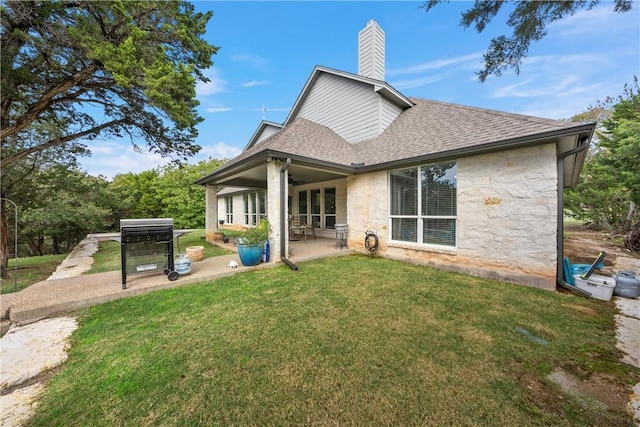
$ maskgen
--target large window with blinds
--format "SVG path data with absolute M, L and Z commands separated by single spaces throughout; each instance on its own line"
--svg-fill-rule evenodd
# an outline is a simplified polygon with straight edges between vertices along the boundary
M 439 245 L 455 247 L 456 243 L 457 170 L 455 161 L 444 163 L 390 171 L 390 206 L 391 240 L 426 244 Z

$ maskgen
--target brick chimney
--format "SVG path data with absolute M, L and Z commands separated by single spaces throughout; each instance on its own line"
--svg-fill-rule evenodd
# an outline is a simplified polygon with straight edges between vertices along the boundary
M 370 78 L 384 81 L 385 77 L 385 36 L 384 32 L 374 20 L 370 20 L 362 30 L 358 34 L 358 74 Z

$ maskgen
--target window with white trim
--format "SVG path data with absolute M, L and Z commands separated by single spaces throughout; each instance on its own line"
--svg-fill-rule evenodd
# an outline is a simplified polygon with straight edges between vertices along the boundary
M 298 214 L 302 216 L 308 216 L 310 220 L 306 223 L 313 225 L 315 229 L 334 229 L 336 220 L 336 187 L 328 187 L 324 188 L 318 188 L 299 191 Z
M 266 191 L 261 191 L 257 192 L 246 193 L 243 195 L 244 205 L 244 224 L 254 226 L 258 224 L 260 219 L 266 218 Z
M 443 163 L 391 171 L 389 175 L 391 240 L 398 241 L 456 247 L 457 193 L 457 168 L 455 162 Z
M 225 222 L 228 224 L 233 224 L 233 197 L 231 196 L 226 196 L 225 199 Z

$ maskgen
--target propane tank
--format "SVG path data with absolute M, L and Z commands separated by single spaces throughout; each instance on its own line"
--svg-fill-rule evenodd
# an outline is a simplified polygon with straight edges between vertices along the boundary
M 185 275 L 191 273 L 191 267 L 192 261 L 190 257 L 185 253 L 179 253 L 178 257 L 175 259 L 174 264 L 175 271 L 180 275 Z
M 262 261 L 266 263 L 267 262 L 269 262 L 270 254 L 270 245 L 269 240 L 266 240 L 265 244 L 263 246 L 263 252 Z
M 616 285 L 613 291 L 613 295 L 625 298 L 637 298 L 640 294 L 640 280 L 636 278 L 635 272 L 631 271 L 621 271 L 616 275 L 614 276 L 616 281 Z

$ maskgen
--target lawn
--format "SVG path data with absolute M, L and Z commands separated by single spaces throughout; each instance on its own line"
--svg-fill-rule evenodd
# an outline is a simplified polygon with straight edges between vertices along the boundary
M 17 264 L 17 277 L 16 270 L 15 258 L 8 260 L 7 278 L 0 279 L 0 293 L 3 294 L 19 291 L 33 284 L 47 279 L 57 268 L 67 255 L 63 254 L 60 255 L 51 255 L 23 258 L 19 258 Z
M 622 363 L 615 347 L 614 304 L 568 294 L 548 292 L 379 258 L 353 255 L 301 263 L 298 273 L 284 267 L 242 273 L 206 283 L 175 288 L 111 302 L 79 311 L 80 328 L 74 333 L 68 361 L 52 379 L 30 425 L 39 426 L 321 425 L 542 426 L 623 426 L 632 424 L 622 408 L 603 409 L 573 399 L 544 378 L 557 367 L 586 379 L 589 375 L 602 374 L 621 387 L 638 380 L 640 371 Z M 516 332 L 518 326 L 549 342 L 546 346 Z

